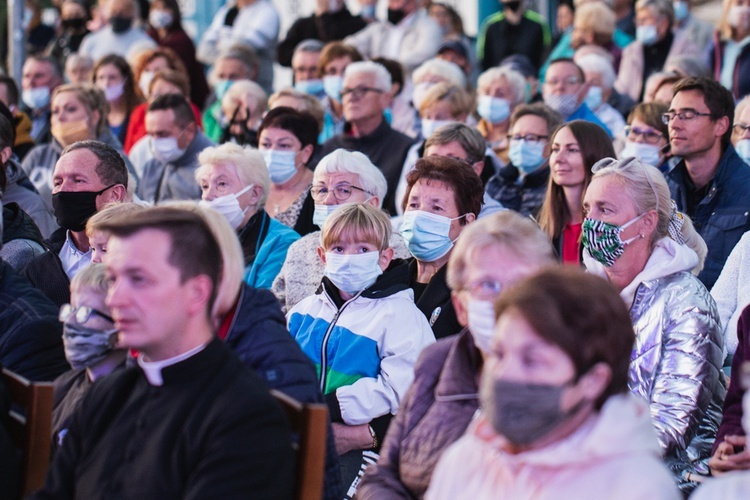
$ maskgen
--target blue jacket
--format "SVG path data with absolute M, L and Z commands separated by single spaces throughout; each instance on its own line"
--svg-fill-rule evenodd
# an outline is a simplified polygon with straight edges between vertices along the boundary
M 729 254 L 745 232 L 750 228 L 750 169 L 737 154 L 731 143 L 722 156 L 715 174 L 709 185 L 708 193 L 695 209 L 695 213 L 690 215 L 697 231 L 704 239 L 708 247 L 708 253 L 704 267 L 698 277 L 709 290 L 719 275 Z M 685 211 L 687 205 L 686 198 L 687 188 L 685 181 L 687 174 L 684 160 L 679 163 L 666 175 L 672 198 L 676 203 L 679 210 Z
M 575 120 L 582 120 L 596 124 L 603 128 L 611 138 L 612 137 L 612 133 L 608 127 L 595 115 L 585 103 L 582 103 L 571 116 L 566 119 L 566 123 Z
M 246 265 L 245 269 L 244 282 L 253 287 L 270 289 L 274 280 L 279 273 L 286 258 L 288 248 L 296 241 L 300 239 L 300 235 L 292 229 L 270 217 L 264 211 L 260 211 L 261 216 L 255 221 L 251 220 L 248 225 L 254 222 L 253 226 L 258 225 L 258 228 L 250 227 L 243 228 L 239 235 L 243 250 Z

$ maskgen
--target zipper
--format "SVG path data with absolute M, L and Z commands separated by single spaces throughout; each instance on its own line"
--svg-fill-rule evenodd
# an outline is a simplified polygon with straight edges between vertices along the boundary
M 324 390 L 326 382 L 327 364 L 328 363 L 327 356 L 327 345 L 332 331 L 344 309 L 361 295 L 362 290 L 353 297 L 344 303 L 341 308 L 337 310 L 328 327 L 324 336 L 321 348 L 321 360 L 320 383 L 320 389 L 322 394 L 325 394 Z M 326 291 L 324 290 L 327 299 L 335 306 L 335 304 Z

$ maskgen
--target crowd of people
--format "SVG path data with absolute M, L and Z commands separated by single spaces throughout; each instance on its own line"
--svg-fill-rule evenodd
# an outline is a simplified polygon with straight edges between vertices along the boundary
M 750 493 L 750 291 L 750 112 L 750 4 L 745 0 L 724 0 L 718 25 L 694 17 L 690 0 L 561 0 L 552 5 L 557 17 L 548 21 L 531 0 L 502 0 L 472 39 L 453 5 L 427 0 L 382 0 L 388 15 L 380 20 L 377 0 L 316 0 L 313 13 L 281 33 L 279 13 L 271 0 L 228 0 L 195 40 L 186 33 L 178 0 L 56 0 L 44 17 L 38 0 L 25 0 L 25 59 L 19 80 L 0 73 L 0 236 L 0 365 L 33 381 L 55 381 L 51 461 L 44 486 L 30 498 L 291 498 L 295 491 L 295 436 L 271 390 L 328 408 L 323 498 L 750 498 Z M 17 458 L 0 419 L 0 490 L 17 492 Z M 292 84 L 284 84 L 276 65 L 291 67 Z M 7 411 L 5 390 L 0 384 L 0 410 Z

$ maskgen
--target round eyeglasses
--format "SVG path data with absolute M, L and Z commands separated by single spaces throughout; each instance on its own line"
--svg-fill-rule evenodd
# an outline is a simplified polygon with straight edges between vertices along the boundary
M 58 320 L 63 323 L 69 321 L 72 317 L 79 324 L 84 325 L 93 316 L 98 316 L 114 324 L 113 318 L 109 315 L 91 307 L 85 306 L 80 306 L 76 307 L 69 304 L 65 304 L 61 306 L 58 317 Z
M 341 183 L 331 188 L 320 186 L 313 186 L 311 189 L 312 198 L 317 202 L 323 202 L 328 196 L 329 192 L 332 192 L 336 201 L 345 201 L 349 199 L 355 189 L 369 194 L 373 194 L 364 189 L 356 186 L 353 186 L 347 183 Z

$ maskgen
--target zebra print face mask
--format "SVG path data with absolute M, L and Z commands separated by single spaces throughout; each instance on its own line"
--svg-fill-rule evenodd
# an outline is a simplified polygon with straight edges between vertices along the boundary
M 582 243 L 592 257 L 606 267 L 612 266 L 619 257 L 623 254 L 625 247 L 637 239 L 643 237 L 642 233 L 627 240 L 623 241 L 620 236 L 623 231 L 632 224 L 645 215 L 645 213 L 632 219 L 621 226 L 586 217 L 582 225 Z

